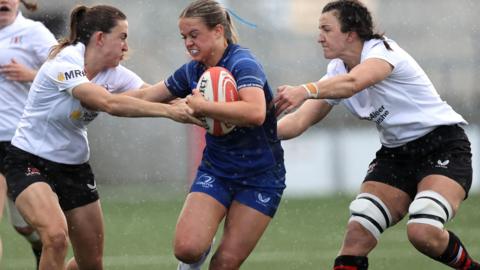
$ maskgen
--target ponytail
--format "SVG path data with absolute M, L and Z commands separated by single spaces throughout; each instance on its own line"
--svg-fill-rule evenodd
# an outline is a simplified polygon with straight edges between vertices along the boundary
M 20 1 L 25 7 L 27 9 L 31 11 L 36 11 L 38 7 L 37 3 L 36 2 L 32 3 L 29 3 L 24 0 L 20 0 Z
M 71 13 L 70 18 L 70 30 L 69 37 L 61 39 L 58 45 L 54 47 L 50 53 L 49 58 L 53 58 L 64 48 L 70 45 L 74 45 L 79 42 L 80 42 L 87 46 L 91 37 L 95 32 L 100 31 L 106 33 L 110 33 L 112 29 L 116 26 L 119 20 L 126 20 L 126 17 L 124 13 L 115 7 L 106 5 L 100 5 L 89 7 L 82 5 L 74 8 Z
M 77 33 L 78 26 L 80 22 L 83 18 L 88 10 L 88 7 L 84 6 L 76 6 L 72 11 L 70 17 L 70 33 L 68 38 L 64 38 L 60 39 L 58 45 L 57 45 L 53 47 L 51 52 L 50 53 L 49 58 L 53 58 L 64 48 L 70 45 L 72 45 L 76 44 L 78 40 Z

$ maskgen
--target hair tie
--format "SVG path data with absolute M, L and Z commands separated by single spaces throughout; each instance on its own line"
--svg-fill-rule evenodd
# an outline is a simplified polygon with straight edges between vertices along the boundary
M 234 12 L 230 9 L 229 8 L 225 8 L 227 11 L 228 12 L 235 18 L 240 22 L 250 27 L 255 29 L 256 27 L 257 29 L 257 25 L 246 20 L 241 17 Z

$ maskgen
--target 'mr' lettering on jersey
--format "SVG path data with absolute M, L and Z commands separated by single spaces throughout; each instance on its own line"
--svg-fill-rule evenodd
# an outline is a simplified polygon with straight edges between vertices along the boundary
M 71 71 L 64 72 L 64 79 L 67 80 L 68 80 L 79 77 L 84 77 L 86 76 L 86 72 L 83 70 L 69 70 Z

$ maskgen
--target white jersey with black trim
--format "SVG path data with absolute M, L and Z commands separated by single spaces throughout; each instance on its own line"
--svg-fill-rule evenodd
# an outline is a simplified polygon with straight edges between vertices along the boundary
M 59 163 L 68 164 L 81 164 L 88 161 L 90 152 L 88 142 L 86 125 L 98 115 L 98 111 L 92 111 L 82 106 L 79 100 L 72 96 L 71 89 L 83 83 L 89 82 L 84 71 L 84 60 L 85 46 L 81 42 L 75 45 L 66 47 L 53 59 L 47 60 L 40 69 L 32 85 L 23 114 L 12 141 L 13 145 L 39 157 Z M 144 83 L 135 73 L 120 65 L 97 74 L 91 82 L 104 87 L 109 91 L 117 93 L 140 88 Z
M 14 61 L 31 69 L 37 70 L 47 58 L 51 47 L 57 43 L 55 38 L 51 32 L 41 23 L 25 18 L 20 11 L 13 23 L 5 27 L 0 30 L 0 66 L 8 64 Z M 0 73 L 0 141 L 10 141 L 14 134 L 23 111 L 31 83 L 29 82 L 20 82 L 8 80 L 5 74 Z
M 383 59 L 393 66 L 393 72 L 382 81 L 365 89 L 351 97 L 346 99 L 326 99 L 330 105 L 344 104 L 351 113 L 360 118 L 376 123 L 382 145 L 392 148 L 397 147 L 421 137 L 441 125 L 467 124 L 463 117 L 454 111 L 446 102 L 441 99 L 432 83 L 426 74 L 413 58 L 392 40 L 386 39 L 392 50 L 388 50 L 380 39 L 365 41 L 361 55 L 361 62 L 371 58 Z M 334 59 L 329 63 L 326 78 L 348 73 L 344 63 L 341 59 Z

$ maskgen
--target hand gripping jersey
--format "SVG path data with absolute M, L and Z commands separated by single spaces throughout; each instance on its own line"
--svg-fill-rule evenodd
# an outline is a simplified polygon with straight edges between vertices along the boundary
M 429 78 L 413 58 L 392 40 L 386 39 L 392 49 L 391 51 L 385 47 L 382 40 L 372 39 L 364 43 L 361 55 L 361 62 L 371 58 L 383 59 L 393 66 L 393 71 L 386 79 L 372 86 L 367 88 L 347 99 L 326 100 L 333 106 L 342 102 L 351 113 L 360 118 L 376 123 L 380 136 L 381 143 L 385 146 L 390 148 L 397 147 L 421 137 L 441 125 L 467 124 L 463 117 L 454 111 L 446 102 L 441 99 Z M 326 78 L 348 73 L 341 59 L 334 59 L 329 63 Z
M 12 141 L 13 145 L 39 157 L 59 163 L 68 164 L 81 164 L 89 160 L 89 149 L 86 125 L 97 117 L 98 112 L 89 110 L 82 106 L 79 100 L 72 96 L 71 89 L 83 83 L 89 82 L 84 71 L 84 62 L 85 46 L 81 43 L 76 44 L 65 48 L 54 58 L 47 60 L 40 69 L 33 83 L 29 93 L 25 109 Z M 106 70 L 96 75 L 91 82 L 102 86 L 112 93 L 122 92 L 128 90 L 141 88 L 143 82 L 136 74 L 122 66 Z
M 41 23 L 23 17 L 21 12 L 19 12 L 14 22 L 0 30 L 0 65 L 10 64 L 13 60 L 31 69 L 38 70 L 39 68 L 47 58 L 51 47 L 56 44 L 56 40 L 52 33 Z M 4 74 L 0 74 L 0 141 L 10 141 L 14 134 L 23 111 L 31 83 L 7 80 Z
M 238 92 L 247 87 L 258 87 L 264 90 L 267 107 L 266 120 L 262 126 L 252 127 L 237 127 L 227 135 L 218 137 L 206 133 L 206 147 L 203 154 L 202 162 L 199 169 L 220 177 L 237 179 L 247 177 L 279 167 L 283 170 L 283 150 L 277 137 L 276 128 L 275 106 L 270 106 L 273 96 L 262 67 L 250 52 L 246 49 L 231 43 L 226 49 L 222 58 L 216 66 L 221 66 L 229 70 L 236 80 Z M 184 97 L 190 94 L 196 87 L 197 81 L 206 69 L 204 65 L 195 61 L 191 61 L 180 68 L 170 77 L 165 82 L 171 93 L 178 97 Z

